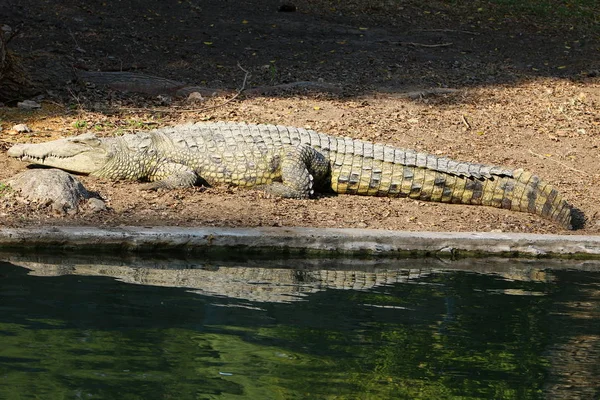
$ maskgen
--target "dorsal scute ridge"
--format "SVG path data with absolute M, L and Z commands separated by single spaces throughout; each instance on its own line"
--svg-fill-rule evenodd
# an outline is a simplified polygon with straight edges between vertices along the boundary
M 252 140 L 251 136 L 259 136 L 268 135 L 273 142 L 283 145 L 295 145 L 304 143 L 323 151 L 327 157 L 331 152 L 360 155 L 364 157 L 414 167 L 423 168 L 457 176 L 478 179 L 490 179 L 494 177 L 513 177 L 513 170 L 497 166 L 455 161 L 445 157 L 440 157 L 433 154 L 350 138 L 351 137 L 332 136 L 314 131 L 310 129 L 270 124 L 251 124 L 240 122 L 206 122 L 192 123 L 159 129 L 154 132 L 172 135 L 193 136 L 194 132 L 201 135 L 219 131 L 224 134 L 235 136 L 245 141 Z

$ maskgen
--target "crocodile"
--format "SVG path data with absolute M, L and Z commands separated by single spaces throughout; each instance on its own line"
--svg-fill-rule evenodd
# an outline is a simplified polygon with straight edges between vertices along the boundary
M 571 230 L 573 209 L 553 187 L 528 171 L 468 162 L 461 162 L 427 153 L 343 137 L 332 136 L 307 129 L 283 126 L 229 122 L 192 123 L 115 137 L 100 137 L 90 133 L 37 144 L 16 144 L 8 150 L 8 155 L 23 161 L 113 180 L 136 180 L 146 182 L 144 189 L 188 187 L 201 184 L 212 185 L 221 183 L 263 190 L 275 196 L 304 199 L 313 196 L 315 191 L 374 196 L 405 197 L 426 201 L 489 206 L 536 214 Z

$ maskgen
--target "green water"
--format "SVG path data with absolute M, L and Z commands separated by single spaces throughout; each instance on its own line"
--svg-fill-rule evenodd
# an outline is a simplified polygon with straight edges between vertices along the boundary
M 501 273 L 415 268 L 410 261 L 399 262 L 356 274 L 348 268 L 331 278 L 334 264 L 327 273 L 304 267 L 296 270 L 244 267 L 232 268 L 187 263 L 183 270 L 168 267 L 155 279 L 142 267 L 71 266 L 62 271 L 59 265 L 46 277 L 44 263 L 26 267 L 0 262 L 0 399 L 487 399 L 600 398 L 600 272 L 545 268 L 544 264 L 527 265 L 527 271 L 514 271 L 504 263 Z M 200 273 L 196 287 L 191 283 L 195 273 Z M 153 285 L 125 283 L 129 280 Z

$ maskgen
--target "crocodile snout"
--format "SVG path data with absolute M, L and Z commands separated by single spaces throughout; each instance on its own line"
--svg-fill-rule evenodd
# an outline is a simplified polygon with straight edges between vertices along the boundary
M 21 158 L 25 153 L 25 149 L 26 145 L 22 144 L 16 144 L 9 148 L 7 152 L 8 156 L 16 158 Z

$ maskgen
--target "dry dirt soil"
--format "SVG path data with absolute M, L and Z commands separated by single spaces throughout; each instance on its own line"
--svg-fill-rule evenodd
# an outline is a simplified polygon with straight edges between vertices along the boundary
M 114 135 L 190 121 L 219 120 L 292 125 L 444 155 L 457 159 L 531 170 L 555 186 L 570 203 L 585 213 L 585 225 L 575 233 L 596 234 L 600 231 L 600 112 L 600 43 L 595 28 L 565 21 L 546 21 L 524 13 L 516 15 L 495 8 L 490 2 L 473 2 L 470 10 L 449 1 L 294 0 L 292 11 L 280 11 L 281 2 L 269 0 L 158 1 L 154 0 L 76 1 L 4 0 L 0 5 L 0 25 L 13 36 L 9 44 L 40 93 L 41 110 L 25 111 L 15 107 L 16 98 L 0 107 L 0 182 L 26 168 L 24 163 L 9 159 L 3 151 L 14 143 L 39 142 L 90 131 L 103 135 Z M 53 214 L 46 205 L 22 203 L 4 187 L 0 201 L 0 215 L 4 226 L 61 225 L 304 226 L 446 231 L 564 232 L 561 228 L 536 216 L 485 207 L 438 204 L 411 200 L 349 196 L 323 196 L 307 201 L 267 198 L 259 192 L 224 187 L 144 192 L 136 182 L 108 182 L 84 176 L 81 181 L 105 200 L 109 210 L 95 213 L 85 208 L 73 215 Z M 202 87 L 203 99 L 192 100 L 171 91 L 161 95 L 125 92 L 132 87 L 107 87 L 80 79 L 84 71 L 134 72 L 157 76 Z M 28 125 L 33 132 L 19 134 L 11 128 L 20 122 Z

